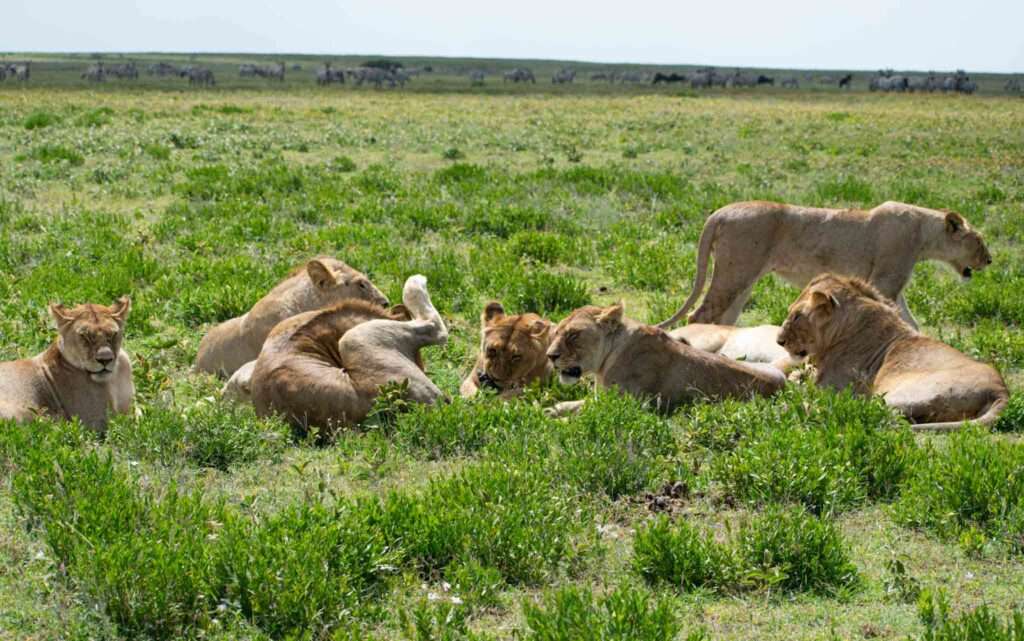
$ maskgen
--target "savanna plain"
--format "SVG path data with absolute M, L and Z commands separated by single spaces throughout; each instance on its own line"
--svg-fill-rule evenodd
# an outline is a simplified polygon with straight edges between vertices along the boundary
M 1012 613 L 1024 605 L 1024 186 L 1024 101 L 1007 97 L 816 92 L 564 91 L 404 92 L 303 87 L 188 90 L 3 86 L 0 95 L 0 359 L 31 357 L 54 339 L 47 302 L 108 304 L 125 293 L 133 298 L 125 337 L 138 388 L 134 415 L 116 418 L 103 436 L 67 423 L 0 424 L 0 637 L 15 639 L 809 639 L 1024 639 L 1024 623 Z M 918 265 L 906 296 L 924 331 L 998 367 L 1014 395 L 996 430 L 917 436 L 879 402 L 796 384 L 773 399 L 691 406 L 665 418 L 614 394 L 553 385 L 530 389 L 519 401 L 456 398 L 477 351 L 480 309 L 489 300 L 558 320 L 580 304 L 625 301 L 628 316 L 653 323 L 668 317 L 689 292 L 702 222 L 716 207 L 746 198 L 865 209 L 890 199 L 958 211 L 984 233 L 995 262 L 966 283 L 942 264 Z M 454 400 L 437 408 L 407 407 L 398 388 L 386 390 L 368 423 L 324 444 L 220 399 L 221 380 L 189 371 L 201 336 L 212 324 L 243 313 L 291 269 L 320 253 L 335 256 L 366 273 L 395 302 L 407 276 L 421 272 L 452 333 L 447 346 L 425 350 L 427 372 Z M 780 323 L 798 291 L 769 276 L 758 284 L 740 324 Z M 592 398 L 581 415 L 549 420 L 541 410 L 558 399 Z

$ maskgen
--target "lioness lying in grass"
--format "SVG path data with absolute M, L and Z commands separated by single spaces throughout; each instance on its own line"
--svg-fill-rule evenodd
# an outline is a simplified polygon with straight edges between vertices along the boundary
M 578 309 L 557 325 L 547 354 L 563 383 L 572 385 L 588 372 L 594 372 L 600 387 L 616 387 L 635 396 L 649 398 L 658 409 L 669 411 L 682 404 L 704 398 L 749 397 L 756 394 L 769 395 L 781 389 L 786 381 L 781 371 L 769 365 L 736 361 L 717 354 L 700 350 L 673 339 L 662 330 L 624 318 L 622 303 L 605 308 L 589 306 Z M 577 411 L 584 401 L 558 403 L 550 413 L 561 415 Z
M 907 417 L 918 431 L 950 431 L 958 428 L 968 419 L 987 426 L 992 425 L 1008 402 L 1008 391 L 1002 377 L 993 367 L 970 358 L 950 346 L 919 333 L 900 317 L 898 307 L 872 286 L 859 279 L 823 274 L 812 280 L 793 304 L 777 341 L 796 357 L 807 357 L 817 370 L 817 384 L 839 389 L 851 386 L 856 392 L 882 395 L 887 404 L 897 409 Z

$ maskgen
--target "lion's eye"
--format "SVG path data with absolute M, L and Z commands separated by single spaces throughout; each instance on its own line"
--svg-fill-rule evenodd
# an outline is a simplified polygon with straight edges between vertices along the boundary
M 571 342 L 575 342 L 578 338 L 579 334 L 577 331 L 570 331 L 567 335 L 567 341 Z
M 366 290 L 367 288 L 367 283 L 364 281 L 360 281 L 359 286 L 361 289 Z

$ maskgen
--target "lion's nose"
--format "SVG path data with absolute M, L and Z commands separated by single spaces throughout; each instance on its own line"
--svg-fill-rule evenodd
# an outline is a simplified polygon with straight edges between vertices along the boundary
M 110 363 L 114 360 L 115 356 L 112 350 L 108 347 L 101 347 L 97 352 L 95 357 L 96 361 L 105 366 Z
M 549 352 L 547 355 L 550 361 L 553 363 L 560 357 L 560 353 L 556 352 L 552 353 L 553 352 Z
M 991 265 L 993 261 L 994 260 L 990 257 L 989 256 L 986 260 L 986 265 Z

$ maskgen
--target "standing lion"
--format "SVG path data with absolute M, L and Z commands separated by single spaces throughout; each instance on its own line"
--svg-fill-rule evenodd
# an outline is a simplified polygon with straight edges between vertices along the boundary
M 895 301 L 903 318 L 916 329 L 917 325 L 902 294 L 916 263 L 925 259 L 945 262 L 966 280 L 993 261 L 982 237 L 960 214 L 889 201 L 869 211 L 812 208 L 772 202 L 754 201 L 730 204 L 714 212 L 706 222 L 699 242 L 695 283 L 689 298 L 672 317 L 658 325 L 666 329 L 681 319 L 694 304 L 704 288 L 709 258 L 713 255 L 715 262 L 711 285 L 700 307 L 690 316 L 690 322 L 734 325 L 758 280 L 772 271 L 793 285 L 802 288 L 815 276 L 828 272 L 860 278 L 876 286 L 883 295 Z

